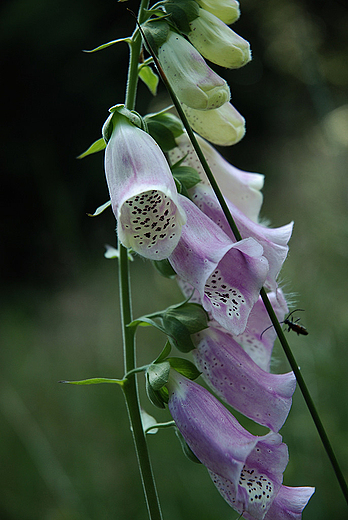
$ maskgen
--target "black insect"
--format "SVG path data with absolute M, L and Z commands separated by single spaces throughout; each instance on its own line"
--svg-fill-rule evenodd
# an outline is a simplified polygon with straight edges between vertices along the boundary
M 302 309 L 296 309 L 291 312 L 288 315 L 281 323 L 284 323 L 288 328 L 288 332 L 293 331 L 297 333 L 297 335 L 308 335 L 308 331 L 307 330 L 304 326 L 299 324 L 300 318 L 298 318 L 294 321 L 293 317 L 289 319 L 292 314 L 299 311 L 305 311 Z M 263 333 L 272 327 L 274 326 L 272 325 L 268 327 L 261 333 L 260 338 L 261 340 Z

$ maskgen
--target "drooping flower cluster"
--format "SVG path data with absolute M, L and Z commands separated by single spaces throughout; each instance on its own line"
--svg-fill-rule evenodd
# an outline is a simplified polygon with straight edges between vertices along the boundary
M 117 220 L 118 236 L 123 245 L 152 260 L 168 259 L 185 296 L 203 307 L 209 317 L 209 327 L 192 334 L 194 362 L 206 383 L 221 400 L 257 423 L 270 429 L 265 436 L 254 436 L 242 427 L 225 406 L 208 391 L 171 368 L 166 383 L 169 394 L 168 405 L 176 425 L 193 453 L 207 468 L 214 483 L 225 500 L 247 520 L 300 520 L 302 511 L 315 489 L 307 487 L 291 488 L 282 485 L 283 474 L 288 461 L 288 452 L 279 432 L 288 415 L 296 382 L 293 373 L 274 374 L 269 371 L 275 333 L 272 328 L 260 335 L 271 324 L 259 292 L 263 286 L 269 291 L 268 297 L 279 320 L 283 320 L 288 308 L 277 279 L 287 253 L 293 223 L 277 228 L 269 228 L 258 221 L 262 200 L 263 175 L 242 171 L 231 165 L 204 139 L 197 137 L 207 161 L 215 176 L 242 237 L 236 240 L 186 133 L 176 136 L 176 146 L 168 152 L 169 163 L 196 169 L 201 181 L 188 187 L 184 195 L 178 193 L 167 159 L 152 137 L 128 119 L 122 112 L 115 111 L 112 121 L 113 126 L 106 148 L 105 167 L 112 207 Z M 242 138 L 245 131 L 243 118 L 230 103 L 229 86 L 205 62 L 204 57 L 217 64 L 227 67 L 241 67 L 251 59 L 249 44 L 227 26 L 239 17 L 238 1 L 215 0 L 168 0 L 160 3 L 171 16 L 171 25 L 164 19 L 143 25 L 146 36 L 158 54 L 158 59 L 194 130 L 211 142 L 222 145 L 234 144 Z M 187 14 L 183 24 L 180 17 L 183 11 Z

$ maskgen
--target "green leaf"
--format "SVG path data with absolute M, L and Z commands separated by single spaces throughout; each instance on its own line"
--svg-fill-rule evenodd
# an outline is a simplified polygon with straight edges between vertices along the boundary
M 176 146 L 175 138 L 173 134 L 170 129 L 165 126 L 160 122 L 153 120 L 147 120 L 148 130 L 149 133 L 161 148 L 165 152 L 166 152 L 172 149 Z
M 136 328 L 139 326 L 144 326 L 144 327 L 148 326 L 152 326 L 165 333 L 166 332 L 164 328 L 152 319 L 146 316 L 144 316 L 132 321 L 132 322 L 127 325 L 127 327 L 132 328 Z M 156 315 L 155 317 L 160 317 Z
M 198 173 L 194 168 L 187 166 L 180 166 L 172 169 L 172 173 L 175 179 L 179 181 L 180 183 L 184 185 L 187 190 L 193 187 L 199 183 L 201 179 Z
M 167 360 L 171 367 L 184 376 L 190 380 L 194 380 L 198 378 L 201 374 L 201 373 L 192 362 L 186 359 L 175 357 L 168 357 Z
M 167 113 L 168 107 L 165 110 L 154 114 L 147 114 L 144 119 L 147 123 L 148 131 L 151 135 L 165 152 L 170 150 L 176 147 L 175 139 L 183 133 L 183 126 L 180 120 L 175 115 Z
M 158 364 L 151 364 L 147 370 L 147 375 L 148 381 L 152 388 L 156 391 L 160 390 L 167 382 L 168 380 L 170 369 L 170 363 L 166 361 Z
M 189 23 L 195 19 L 199 16 L 199 6 L 196 1 L 190 0 L 168 0 L 165 5 L 167 12 L 171 14 L 171 19 L 180 31 L 185 34 L 188 34 L 191 30 Z
M 105 203 L 97 208 L 93 214 L 87 213 L 88 216 L 93 217 L 100 215 L 101 213 L 111 205 L 111 201 L 109 201 Z
M 175 277 L 176 273 L 169 262 L 168 259 L 166 259 L 158 261 L 153 259 L 152 263 L 158 272 L 163 276 L 171 279 Z
M 171 346 L 169 342 L 167 341 L 162 351 L 159 356 L 158 356 L 154 362 L 154 364 L 159 363 L 166 359 L 169 354 L 171 350 Z
M 114 383 L 118 384 L 122 386 L 124 383 L 124 381 L 119 379 L 101 378 L 90 378 L 92 379 L 88 379 L 76 381 L 69 381 L 65 380 L 59 381 L 59 383 L 63 383 L 79 385 L 89 385 L 93 384 L 110 383 Z
M 142 25 L 142 29 L 147 40 L 153 51 L 158 52 L 158 49 L 167 39 L 169 31 L 169 26 L 165 20 L 160 20 L 149 20 Z
M 173 114 L 168 112 L 173 106 L 170 106 L 159 112 L 148 114 L 144 118 L 147 122 L 151 121 L 155 121 L 162 124 L 171 131 L 175 138 L 183 134 L 184 131 L 182 122 L 178 117 Z
M 178 429 L 179 428 L 175 428 L 175 433 L 181 445 L 181 447 L 185 456 L 190 460 L 195 463 L 202 464 L 192 451 L 191 449 L 186 442 L 182 435 Z
M 77 155 L 77 159 L 81 159 L 91 154 L 92 154 L 96 153 L 105 149 L 106 145 L 106 144 L 103 138 L 101 138 L 96 141 L 84 152 L 78 156 Z
M 149 89 L 153 96 L 156 96 L 157 92 L 157 87 L 159 82 L 159 78 L 157 74 L 153 71 L 151 67 L 147 66 L 140 66 L 139 75 L 141 79 Z
M 201 305 L 196 303 L 185 302 L 179 306 L 175 307 L 173 306 L 168 308 L 165 313 L 165 316 L 168 317 L 174 318 L 184 325 L 188 329 L 189 334 L 193 334 L 202 330 L 208 327 L 208 316 L 206 312 Z
M 170 343 L 182 352 L 188 353 L 195 348 L 192 342 L 189 331 L 186 326 L 182 324 L 179 320 L 172 316 L 164 315 L 162 319 L 165 331 L 168 336 Z
M 121 42 L 125 42 L 129 44 L 131 43 L 132 39 L 129 37 L 126 38 L 116 39 L 101 45 L 91 50 L 85 50 L 82 52 L 89 53 L 94 53 L 94 52 L 102 50 L 111 46 L 117 43 Z

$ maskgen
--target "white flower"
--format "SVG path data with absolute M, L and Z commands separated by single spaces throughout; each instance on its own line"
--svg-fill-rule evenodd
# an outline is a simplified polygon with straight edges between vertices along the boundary
M 200 15 L 190 23 L 191 32 L 188 35 L 189 40 L 204 57 L 210 61 L 223 67 L 232 68 L 240 68 L 251 60 L 250 46 L 248 42 L 236 33 L 218 18 L 204 9 L 200 9 Z
M 218 108 L 230 100 L 230 91 L 226 81 L 216 74 L 206 63 L 198 51 L 182 36 L 177 33 L 170 31 L 167 40 L 158 48 L 158 59 L 173 90 L 181 102 L 190 107 L 197 110 L 208 110 Z

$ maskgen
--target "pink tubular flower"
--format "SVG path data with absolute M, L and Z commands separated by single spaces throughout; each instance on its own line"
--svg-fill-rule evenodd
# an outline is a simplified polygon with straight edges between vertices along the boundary
M 235 243 L 210 219 L 203 213 L 188 199 L 179 195 L 179 202 L 186 212 L 187 222 L 183 227 L 180 241 L 175 249 L 168 259 L 177 274 L 192 285 L 199 292 L 202 306 L 226 329 L 235 334 L 239 334 L 244 331 L 250 311 L 258 299 L 260 290 L 267 276 L 268 270 L 268 263 L 263 254 L 263 248 L 255 239 L 249 238 Z
M 260 368 L 250 357 L 230 334 L 218 328 L 211 321 L 209 328 L 193 335 L 193 341 L 196 347 L 193 353 L 196 366 L 202 373 L 203 378 L 216 394 L 225 402 L 246 416 L 258 423 L 267 427 L 276 432 L 281 428 L 285 421 L 291 406 L 292 396 L 296 386 L 296 379 L 292 371 L 286 374 L 271 374 Z
M 235 340 L 239 343 L 252 360 L 262 369 L 269 372 L 271 358 L 274 342 L 277 336 L 274 327 L 270 328 L 265 334 L 261 334 L 271 323 L 270 319 L 261 297 L 260 296 L 251 311 L 245 331 L 241 334 L 237 336 L 233 336 Z M 288 311 L 287 303 L 281 290 L 278 289 L 274 292 L 267 293 L 269 300 L 278 319 L 282 321 L 285 315 Z
M 198 135 L 195 136 L 205 157 L 224 196 L 229 200 L 250 219 L 257 222 L 263 198 L 261 191 L 264 183 L 264 175 L 257 173 L 251 173 L 240 170 L 229 163 L 217 152 L 213 146 Z M 184 158 L 182 165 L 186 165 L 194 168 L 199 174 L 203 184 L 210 185 L 207 177 L 195 151 L 187 134 L 185 133 L 176 139 L 177 146 L 168 152 L 170 161 L 173 164 Z
M 313 487 L 289 487 L 281 485 L 268 508 L 268 510 L 264 496 L 267 500 L 269 482 L 263 471 L 258 469 L 245 467 L 242 473 L 238 490 L 240 496 L 236 497 L 233 483 L 228 479 L 222 477 L 213 472 L 209 471 L 212 480 L 222 496 L 232 508 L 242 515 L 245 520 L 301 520 L 302 516 L 302 512 L 315 490 Z
M 274 328 L 272 326 L 265 334 L 261 334 L 271 323 L 270 319 L 263 302 L 260 296 L 250 312 L 246 327 L 243 333 L 238 335 L 230 334 L 223 328 L 223 332 L 233 338 L 243 349 L 249 356 L 255 364 L 265 371 L 269 372 L 271 358 L 274 342 L 277 336 Z M 268 292 L 268 298 L 279 321 L 283 320 L 285 315 L 288 311 L 288 307 L 281 288 L 273 292 Z M 198 291 L 193 288 L 191 284 L 177 277 L 178 284 L 184 296 L 187 298 L 191 297 L 189 302 L 200 303 L 200 297 Z M 219 328 L 219 324 L 211 320 L 211 325 L 215 328 Z
M 111 199 L 112 208 L 118 223 L 117 231 L 119 239 L 125 247 L 131 248 L 142 256 L 154 260 L 160 260 L 168 257 L 174 249 L 179 241 L 182 227 L 186 220 L 185 213 L 180 206 L 174 180 L 164 154 L 151 136 L 132 124 L 123 115 L 115 114 L 116 124 L 106 148 L 105 159 L 105 169 L 107 182 Z
M 279 228 L 269 228 L 265 226 L 254 222 L 248 218 L 233 204 L 227 200 L 227 204 L 242 237 L 246 238 L 251 237 L 258 241 L 263 246 L 263 253 L 269 263 L 269 271 L 265 286 L 273 290 L 278 286 L 276 280 L 288 252 L 288 242 L 292 232 L 293 222 L 287 225 Z M 234 241 L 234 236 L 212 188 L 199 184 L 190 190 L 190 195 L 193 201 L 201 210 L 205 214 L 212 220 Z
M 261 520 L 265 518 L 272 520 L 285 520 L 286 516 L 281 516 L 281 512 L 302 510 L 313 491 L 311 488 L 294 488 L 295 492 L 282 485 L 283 474 L 288 461 L 288 451 L 279 434 L 273 432 L 261 437 L 254 436 L 244 429 L 227 409 L 205 389 L 196 383 L 171 370 L 167 386 L 169 393 L 169 409 L 174 420 L 183 437 L 195 455 L 207 468 L 215 484 L 226 501 L 240 513 L 244 513 L 248 519 Z M 272 510 L 278 516 L 272 517 L 268 512 Z

